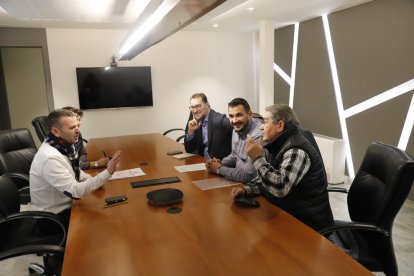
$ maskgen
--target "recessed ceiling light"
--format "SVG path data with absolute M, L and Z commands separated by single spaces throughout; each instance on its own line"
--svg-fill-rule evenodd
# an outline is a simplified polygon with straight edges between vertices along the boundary
M 218 26 L 220 25 L 216 24 L 211 25 L 215 28 L 220 27 Z
M 249 7 L 245 9 L 249 10 L 247 11 L 252 11 L 256 9 L 253 7 Z

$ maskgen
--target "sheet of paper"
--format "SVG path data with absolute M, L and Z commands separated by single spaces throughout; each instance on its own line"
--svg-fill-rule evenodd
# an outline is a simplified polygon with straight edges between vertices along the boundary
M 242 184 L 240 183 L 227 180 L 223 177 L 219 177 L 215 178 L 205 179 L 197 181 L 193 181 L 193 185 L 194 184 L 199 188 L 202 190 L 207 190 L 212 189 L 225 187 L 237 185 Z
M 181 160 L 182 159 L 188 158 L 196 155 L 197 154 L 187 153 L 184 153 L 180 154 L 172 155 L 171 157 Z
M 145 175 L 141 168 L 134 168 L 132 169 L 124 170 L 120 171 L 116 171 L 109 180 L 121 179 L 128 178 Z
M 189 172 L 193 171 L 206 170 L 206 168 L 205 163 L 198 163 L 196 164 L 187 165 L 179 166 L 175 166 L 174 168 L 179 172 Z

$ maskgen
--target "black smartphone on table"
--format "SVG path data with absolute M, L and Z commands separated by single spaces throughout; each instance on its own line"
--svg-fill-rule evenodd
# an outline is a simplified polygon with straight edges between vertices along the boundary
M 123 202 L 127 200 L 128 199 L 126 195 L 120 195 L 118 196 L 117 196 L 105 198 L 105 205 L 110 205 Z

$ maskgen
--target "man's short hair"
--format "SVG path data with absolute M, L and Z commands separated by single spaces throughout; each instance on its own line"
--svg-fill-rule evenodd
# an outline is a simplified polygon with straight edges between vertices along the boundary
M 246 113 L 247 113 L 251 110 L 250 107 L 250 106 L 246 100 L 242 98 L 235 98 L 230 102 L 228 103 L 228 107 L 235 107 L 239 105 L 241 105 L 243 106 Z
M 65 117 L 76 117 L 76 114 L 73 112 L 69 110 L 63 109 L 57 109 L 49 113 L 47 119 L 47 123 L 49 130 L 53 128 L 51 127 L 61 128 L 61 122 L 60 118 Z
M 71 106 L 67 106 L 62 108 L 62 109 L 68 110 L 73 112 L 78 115 L 82 118 L 83 116 L 83 111 L 77 108 Z
M 288 105 L 284 104 L 276 104 L 266 107 L 266 111 L 270 112 L 272 115 L 272 122 L 277 122 L 281 120 L 283 120 L 287 125 L 291 124 L 292 125 L 299 126 L 300 122 L 295 113 Z
M 201 98 L 204 103 L 208 103 L 207 96 L 203 93 L 196 93 L 192 95 L 190 99 L 190 100 L 196 98 Z

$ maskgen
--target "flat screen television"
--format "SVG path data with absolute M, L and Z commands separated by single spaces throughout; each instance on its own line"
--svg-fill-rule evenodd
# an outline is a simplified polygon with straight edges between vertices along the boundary
M 108 68 L 100 67 L 76 68 L 79 102 L 80 109 L 92 109 L 115 108 L 149 106 L 153 106 L 152 92 L 151 67 L 147 66 L 142 66 L 138 67 L 112 67 Z

